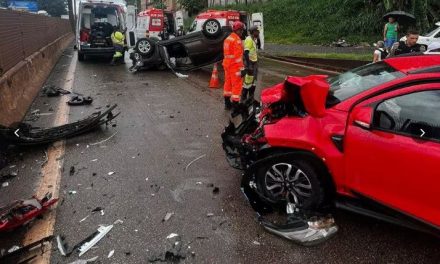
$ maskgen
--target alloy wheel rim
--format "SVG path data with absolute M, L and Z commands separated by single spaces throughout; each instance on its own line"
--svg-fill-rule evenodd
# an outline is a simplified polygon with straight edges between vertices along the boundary
M 312 186 L 309 177 L 302 170 L 291 164 L 285 163 L 278 163 L 271 166 L 267 171 L 265 175 L 265 187 L 267 191 L 271 196 L 277 200 L 284 200 L 297 206 L 303 205 L 304 201 L 308 199 L 312 196 Z
M 206 26 L 206 30 L 211 34 L 213 34 L 217 32 L 218 31 L 218 27 L 217 23 L 213 22 L 215 21 L 212 21 L 208 22 Z
M 138 46 L 140 51 L 144 53 L 150 52 L 149 51 L 151 48 L 151 46 L 149 42 L 147 41 L 141 41 Z

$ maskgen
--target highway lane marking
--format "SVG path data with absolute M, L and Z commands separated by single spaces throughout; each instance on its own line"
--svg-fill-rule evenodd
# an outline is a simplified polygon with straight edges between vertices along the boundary
M 47 192 L 51 192 L 54 198 L 58 198 L 59 194 L 63 163 L 64 163 L 65 143 L 65 139 L 54 143 L 48 148 L 47 153 L 48 158 L 46 163 L 42 168 L 42 176 L 35 194 L 39 198 L 44 196 Z M 35 221 L 26 234 L 22 244 L 26 245 L 33 242 L 48 236 L 53 235 L 56 216 L 56 204 L 51 211 L 49 211 L 44 215 L 44 219 Z M 64 100 L 60 99 L 58 105 L 58 110 L 55 117 L 54 126 L 62 125 L 68 122 L 70 109 Z M 72 91 L 74 76 L 77 64 L 77 55 L 75 54 L 72 59 L 66 75 L 64 84 L 62 88 L 68 91 Z M 41 255 L 34 259 L 32 263 L 39 264 L 46 264 L 50 263 L 52 247 L 51 244 L 46 247 L 46 251 Z

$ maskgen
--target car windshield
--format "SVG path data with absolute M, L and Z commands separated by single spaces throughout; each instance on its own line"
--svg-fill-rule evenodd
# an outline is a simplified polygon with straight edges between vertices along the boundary
M 327 107 L 330 107 L 358 94 L 371 88 L 404 76 L 404 73 L 400 72 L 384 62 L 378 62 L 365 65 L 344 73 L 337 76 L 331 77 L 327 80 L 331 86 L 327 100 Z
M 438 32 L 439 26 L 435 26 L 435 27 L 431 29 L 433 30 L 427 31 L 429 32 L 423 35 L 427 37 L 431 37 L 433 36 Z

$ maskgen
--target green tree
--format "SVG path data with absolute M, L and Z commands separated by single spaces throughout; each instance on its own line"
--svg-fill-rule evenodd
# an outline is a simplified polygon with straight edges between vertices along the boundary
M 64 14 L 67 14 L 66 4 L 65 0 L 37 0 L 39 10 L 44 10 L 48 12 L 48 14 L 54 17 L 59 17 Z
M 178 0 L 178 3 L 185 8 L 188 12 L 190 16 L 199 12 L 205 8 L 207 7 L 208 2 L 205 0 Z

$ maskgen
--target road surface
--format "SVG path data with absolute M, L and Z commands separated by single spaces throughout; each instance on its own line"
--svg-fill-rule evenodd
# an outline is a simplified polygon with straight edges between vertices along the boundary
M 19 177 L 11 181 L 9 187 L 0 189 L 1 202 L 30 196 L 39 189 L 45 188 L 56 192 L 59 186 L 60 201 L 52 217 L 45 216 L 35 222 L 43 227 L 30 234 L 24 229 L 0 236 L 0 248 L 9 248 L 15 244 L 35 239 L 40 230 L 50 232 L 53 225 L 55 235 L 63 235 L 71 246 L 90 235 L 101 225 L 108 225 L 121 220 L 97 246 L 85 254 L 83 258 L 99 257 L 101 263 L 148 263 L 149 258 L 165 251 L 169 246 L 167 235 L 178 233 L 188 254 L 183 263 L 440 263 L 439 239 L 430 236 L 342 211 L 337 211 L 335 217 L 340 230 L 335 238 L 317 247 L 302 247 L 265 232 L 255 221 L 255 214 L 240 192 L 240 172 L 229 167 L 224 157 L 220 135 L 228 119 L 223 107 L 221 89 L 207 89 L 209 74 L 205 71 L 193 72 L 188 79 L 179 79 L 167 71 L 151 71 L 132 74 L 127 71 L 128 65 L 110 67 L 105 59 L 79 63 L 73 49 L 68 49 L 60 60 L 47 83 L 63 87 L 70 82 L 73 92 L 91 96 L 95 99 L 91 106 L 66 107 L 67 96 L 55 98 L 38 97 L 31 110 L 39 109 L 43 114 L 34 124 L 51 126 L 56 120 L 76 121 L 95 111 L 116 103 L 121 114 L 114 124 L 92 133 L 67 140 L 64 145 L 49 148 L 49 165 L 40 166 L 45 159 L 46 147 L 15 149 L 11 163 L 19 168 Z M 266 60 L 261 67 L 260 88 L 281 82 L 286 75 L 307 75 L 314 71 Z M 69 263 L 79 258 L 76 253 L 67 258 L 60 255 L 54 244 L 50 256 L 50 263 Z M 51 175 L 53 184 L 45 183 L 45 171 Z M 103 212 L 91 213 L 96 207 L 101 207 Z M 168 212 L 173 214 L 169 220 L 163 221 Z M 113 249 L 115 254 L 108 259 L 108 255 Z M 56 166 L 62 167 L 59 174 Z M 55 168 L 45 168 L 51 164 Z M 76 169 L 71 175 L 71 167 Z

